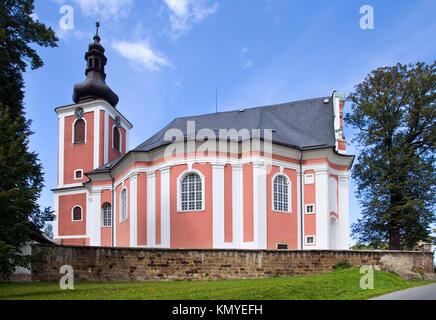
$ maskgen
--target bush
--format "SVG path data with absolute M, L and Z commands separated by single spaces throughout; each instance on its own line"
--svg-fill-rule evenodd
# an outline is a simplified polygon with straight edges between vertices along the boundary
M 424 275 L 425 273 L 423 269 L 416 269 L 412 271 L 416 273 L 417 273 L 421 275 Z
M 345 260 L 341 261 L 337 263 L 333 266 L 333 269 L 336 270 L 351 268 L 352 267 L 349 261 L 348 260 Z

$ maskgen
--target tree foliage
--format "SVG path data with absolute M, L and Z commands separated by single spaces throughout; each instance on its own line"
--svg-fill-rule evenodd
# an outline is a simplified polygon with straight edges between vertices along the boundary
M 435 222 L 435 185 L 436 179 L 435 166 L 436 126 L 436 63 L 429 65 L 420 62 L 413 65 L 398 65 L 391 67 L 380 68 L 370 73 L 363 82 L 355 87 L 355 91 L 347 99 L 352 102 L 352 113 L 346 115 L 346 122 L 359 130 L 354 139 L 360 147 L 358 162 L 353 169 L 353 177 L 358 184 L 357 195 L 363 209 L 362 218 L 352 227 L 357 239 L 374 247 L 388 239 L 390 249 L 411 249 L 419 240 L 428 241 L 431 223 Z
M 44 226 L 45 222 L 54 219 L 50 209 L 40 210 L 37 202 L 43 187 L 43 173 L 37 154 L 30 152 L 28 147 L 31 121 L 26 119 L 23 105 L 24 91 L 23 74 L 28 66 L 32 69 L 43 67 L 43 62 L 31 45 L 55 47 L 57 39 L 52 29 L 39 22 L 32 19 L 31 15 L 34 10 L 34 0 L 1 0 L 0 5 L 0 170 L 0 273 L 6 275 L 14 271 L 16 266 L 28 266 L 31 258 L 20 255 L 20 249 L 28 240 L 32 230 L 38 230 Z

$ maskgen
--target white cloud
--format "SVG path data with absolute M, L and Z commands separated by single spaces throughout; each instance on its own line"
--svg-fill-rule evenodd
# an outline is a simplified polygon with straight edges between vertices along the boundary
M 34 21 L 38 21 L 39 19 L 38 13 L 37 15 L 34 11 L 34 13 L 30 14 L 30 16 Z
M 218 3 L 214 3 L 213 5 L 207 5 L 207 0 L 163 0 L 169 9 L 171 13 L 170 14 L 170 19 L 173 36 L 176 38 L 190 30 L 194 24 L 199 23 L 210 15 L 215 13 L 218 9 Z
M 171 66 L 171 62 L 163 55 L 156 51 L 152 49 L 148 42 L 143 40 L 140 40 L 135 42 L 121 41 L 114 41 L 111 46 L 117 51 L 124 57 L 129 60 L 132 64 L 141 68 L 149 70 L 156 71 L 160 69 L 160 67 L 166 67 Z
M 104 21 L 113 19 L 115 21 L 121 18 L 129 16 L 130 13 L 134 5 L 134 0 L 67 0 L 53 0 L 61 4 L 68 2 L 75 2 L 80 8 L 82 12 L 85 16 L 98 18 L 96 17 L 100 15 L 100 19 Z
M 246 61 L 243 66 L 243 69 L 247 69 L 252 67 L 253 66 L 253 62 L 255 62 L 251 59 L 247 61 Z
M 243 64 L 242 67 L 242 69 L 248 69 L 252 67 L 254 62 L 254 60 L 252 59 L 248 59 L 248 57 L 246 57 L 249 52 L 249 49 L 245 47 L 244 47 L 240 50 L 240 54 L 243 58 L 244 56 L 246 60 Z
M 55 28 L 55 33 L 58 38 L 63 41 L 77 40 L 90 39 L 92 38 L 93 34 L 92 32 L 83 32 L 77 29 L 67 30 L 65 30 L 61 28 L 57 28 L 56 30 Z

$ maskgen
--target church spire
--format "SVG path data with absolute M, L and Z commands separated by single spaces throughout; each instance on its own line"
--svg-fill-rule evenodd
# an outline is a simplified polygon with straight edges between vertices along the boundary
M 104 47 L 100 44 L 101 39 L 99 35 L 99 30 L 100 24 L 97 20 L 96 25 L 96 33 L 93 38 L 94 42 L 89 45 L 89 48 L 85 55 L 85 59 L 87 62 L 87 67 L 85 73 L 87 77 L 84 82 L 75 85 L 73 99 L 75 103 L 80 103 L 100 99 L 106 100 L 108 102 L 114 107 L 116 106 L 119 100 L 118 96 L 109 88 L 105 82 L 106 79 L 105 68 L 107 61 L 105 54 L 104 56 L 105 51 Z

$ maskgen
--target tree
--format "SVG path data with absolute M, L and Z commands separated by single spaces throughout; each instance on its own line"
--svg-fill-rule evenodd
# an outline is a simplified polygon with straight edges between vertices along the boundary
M 381 68 L 371 72 L 347 99 L 352 102 L 352 113 L 346 115 L 346 122 L 359 130 L 354 139 L 359 144 L 360 154 L 352 174 L 358 186 L 357 195 L 362 207 L 362 218 L 351 228 L 359 241 L 375 246 L 388 240 L 390 250 L 411 249 L 419 240 L 428 241 L 431 223 L 435 222 L 435 187 L 436 107 L 435 103 L 436 93 L 436 62 L 431 65 L 420 63 Z
M 48 223 L 44 228 L 43 232 L 51 239 L 53 239 L 53 228 L 52 224 Z
M 53 215 L 50 209 L 40 210 L 37 202 L 43 187 L 43 175 L 41 165 L 36 154 L 28 150 L 31 120 L 26 120 L 23 106 L 24 88 L 23 74 L 29 63 L 32 70 L 43 66 L 43 62 L 34 49 L 29 46 L 33 44 L 46 47 L 55 47 L 57 39 L 52 29 L 39 22 L 32 19 L 31 15 L 34 10 L 34 0 L 1 0 L 0 5 L 0 170 L 0 274 L 8 275 L 15 270 L 16 266 L 28 267 L 32 257 L 20 255 L 22 246 L 27 242 L 32 231 L 39 230 L 44 226 L 46 221 L 53 220 Z

